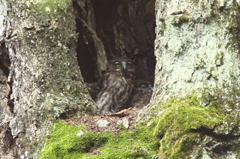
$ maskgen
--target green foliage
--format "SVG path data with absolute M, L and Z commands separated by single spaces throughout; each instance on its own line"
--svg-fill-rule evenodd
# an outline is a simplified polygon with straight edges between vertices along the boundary
M 121 159 L 126 158 L 130 159 L 143 158 L 150 158 L 155 155 L 159 147 L 159 142 L 153 135 L 150 127 L 143 127 L 136 130 L 122 130 L 118 135 L 114 135 L 111 133 L 101 133 L 97 134 L 92 132 L 87 131 L 83 126 L 74 127 L 62 121 L 56 121 L 50 135 L 46 138 L 46 142 L 44 147 L 41 152 L 39 157 L 42 159 L 78 159 L 82 158 L 95 159 Z M 96 151 L 101 153 L 100 154 L 90 155 L 91 153 Z M 76 135 L 81 133 L 84 135 Z

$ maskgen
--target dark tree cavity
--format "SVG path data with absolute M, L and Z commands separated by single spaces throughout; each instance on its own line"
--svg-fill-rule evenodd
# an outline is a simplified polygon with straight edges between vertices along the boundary
M 77 48 L 78 60 L 81 71 L 85 81 L 88 82 L 96 82 L 101 76 L 103 70 L 104 72 L 107 61 L 115 57 L 127 57 L 134 61 L 136 68 L 136 79 L 151 81 L 152 84 L 154 80 L 155 59 L 154 52 L 155 28 L 155 14 L 154 10 L 155 6 L 155 0 L 119 0 L 115 1 L 111 0 L 86 0 L 80 1 L 74 0 L 74 4 L 77 26 L 77 31 L 79 35 Z
M 14 140 L 11 133 L 11 129 L 8 127 L 9 121 L 9 120 L 12 116 L 13 110 L 13 104 L 11 100 L 10 101 L 11 87 L 11 79 L 8 79 L 9 73 L 10 62 L 9 58 L 9 54 L 8 50 L 7 50 L 4 42 L 3 42 L 1 43 L 0 44 L 0 113 L 1 115 L 4 111 L 6 113 L 5 116 L 0 116 L 1 125 L 0 126 L 0 132 L 1 136 L 5 136 L 2 141 L 0 145 L 1 149 L 3 153 L 8 153 L 9 149 L 12 149 L 15 141 L 15 138 Z M 1 155 L 1 150 L 0 152 L 0 157 Z

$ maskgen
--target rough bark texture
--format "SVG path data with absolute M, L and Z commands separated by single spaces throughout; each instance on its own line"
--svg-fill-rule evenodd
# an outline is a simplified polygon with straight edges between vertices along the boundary
M 239 39 L 240 31 L 239 25 L 240 13 L 239 5 L 234 0 L 228 1 L 217 0 L 203 1 L 184 0 L 174 1 L 160 0 L 156 2 L 156 22 L 157 26 L 156 30 L 155 55 L 157 59 L 154 90 L 151 106 L 155 106 L 164 101 L 170 99 L 174 99 L 184 98 L 188 95 L 196 94 L 199 103 L 201 104 L 203 109 L 207 109 L 215 103 L 214 109 L 218 110 L 216 114 L 224 116 L 222 122 L 217 124 L 211 128 L 207 128 L 203 125 L 198 125 L 199 128 L 191 128 L 197 130 L 184 130 L 190 132 L 185 137 L 181 138 L 181 142 L 177 139 L 173 137 L 174 141 L 168 141 L 178 144 L 185 141 L 185 148 L 179 150 L 181 153 L 188 152 L 185 158 L 239 158 L 239 137 L 240 133 L 239 114 L 239 102 L 240 92 L 239 88 L 240 84 L 239 75 L 239 55 L 240 43 Z M 166 149 L 160 147 L 161 153 L 161 157 L 168 158 Z M 197 133 L 200 135 L 194 139 L 190 137 L 191 133 Z M 191 121 L 198 121 L 198 115 L 195 110 L 196 118 Z M 169 148 L 170 154 L 178 150 Z M 173 117 L 177 119 L 183 114 L 177 114 Z M 174 134 L 174 130 L 170 131 L 169 137 Z M 164 112 L 165 107 L 161 110 L 160 114 Z M 167 132 L 162 134 L 166 138 Z M 164 143 L 160 145 L 164 148 Z M 171 110 L 176 112 L 179 110 Z
M 75 15 L 77 23 L 77 31 L 79 34 L 77 51 L 78 53 L 78 58 L 79 64 L 81 67 L 81 73 L 82 71 L 84 77 L 89 79 L 89 83 L 96 80 L 95 76 L 98 77 L 102 75 L 102 71 L 106 70 L 106 65 L 107 61 L 105 49 L 103 43 L 99 37 L 98 37 L 96 32 L 95 15 L 93 7 L 91 0 L 84 0 L 82 1 L 78 0 L 74 0 L 73 3 Z
M 89 97 L 85 88 L 82 84 L 83 83 L 76 57 L 76 45 L 77 37 L 75 23 L 71 1 L 64 0 L 58 1 L 20 1 L 16 0 L 4 1 L 0 5 L 0 9 L 4 11 L 0 18 L 0 24 L 4 29 L 0 31 L 1 49 L 0 56 L 1 60 L 6 56 L 10 58 L 11 63 L 11 67 L 6 65 L 0 66 L 0 85 L 1 91 L 0 95 L 1 99 L 0 104 L 0 117 L 1 121 L 0 128 L 1 132 L 0 141 L 1 145 L 0 154 L 1 158 L 37 158 L 38 153 L 43 145 L 44 138 L 49 132 L 55 119 L 62 118 L 75 114 L 79 114 L 84 111 L 96 112 L 96 108 Z
M 79 65 L 85 81 L 92 82 L 96 81 L 101 75 L 107 60 L 117 56 L 126 56 L 132 58 L 139 69 L 137 75 L 138 79 L 144 79 L 153 82 L 154 76 L 155 58 L 153 54 L 153 41 L 155 38 L 154 29 L 155 25 L 154 6 L 155 0 L 116 1 L 104 0 L 74 0 L 72 6 L 72 2 L 68 0 L 41 0 L 33 1 L 25 0 L 21 1 L 15 0 L 2 0 L 0 4 L 0 39 L 1 48 L 0 57 L 1 62 L 0 67 L 0 86 L 1 90 L 0 95 L 1 99 L 0 104 L 0 129 L 1 133 L 0 140 L 0 154 L 1 158 L 36 158 L 44 142 L 44 138 L 52 127 L 53 121 L 57 118 L 63 118 L 72 114 L 79 114 L 84 111 L 96 113 L 96 108 L 83 85 L 83 81 L 79 69 Z M 75 52 L 77 49 L 77 59 Z
M 217 87 L 224 92 L 231 89 L 233 87 L 237 87 L 239 83 L 237 78 L 239 69 L 238 70 L 239 57 L 238 28 L 237 24 L 239 16 L 239 9 L 234 1 L 225 2 L 223 1 L 180 1 L 177 3 L 174 2 L 158 1 L 157 6 L 157 13 L 158 18 L 157 23 L 157 36 L 155 50 L 156 50 L 155 54 L 158 60 L 156 71 L 161 73 L 156 82 L 156 88 L 160 88 L 155 91 L 155 97 L 165 98 L 174 95 L 181 97 L 192 92 L 194 90 L 205 87 L 210 88 L 215 88 Z
M 74 11 L 70 0 L 44 0 L 34 1 L 2 0 L 0 6 L 0 62 L 0 132 L 0 158 L 36 158 L 46 136 L 51 128 L 54 120 L 85 111 L 96 112 L 96 108 L 82 84 L 83 80 L 79 71 L 78 62 L 85 81 L 94 82 L 100 77 L 107 60 L 117 56 L 126 56 L 132 59 L 138 68 L 137 79 L 143 79 L 153 82 L 154 76 L 155 59 L 153 52 L 154 29 L 155 25 L 154 6 L 155 0 L 73 0 Z M 157 61 L 155 76 L 154 93 L 150 107 L 161 106 L 154 110 L 159 115 L 154 134 L 160 142 L 159 158 L 239 158 L 239 138 L 240 134 L 239 115 L 239 100 L 240 94 L 239 67 L 240 33 L 239 22 L 240 16 L 239 1 L 209 0 L 178 0 L 158 0 L 156 4 L 156 27 L 155 54 Z M 165 103 L 168 99 L 177 98 L 175 99 L 186 98 L 187 95 L 192 96 L 194 100 L 178 102 L 177 108 Z M 149 118 L 150 109 L 144 109 Z M 77 50 L 77 58 L 74 51 Z

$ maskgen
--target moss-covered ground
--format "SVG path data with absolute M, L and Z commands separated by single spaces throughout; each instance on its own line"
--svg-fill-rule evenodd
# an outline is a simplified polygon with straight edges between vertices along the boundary
M 159 147 L 159 141 L 155 139 L 151 133 L 144 128 L 133 130 L 127 130 L 121 129 L 123 130 L 117 134 L 119 135 L 113 135 L 111 132 L 95 133 L 87 131 L 83 125 L 77 127 L 70 125 L 64 121 L 57 120 L 55 123 L 50 135 L 46 139 L 45 145 L 41 152 L 40 157 L 42 159 L 79 159 L 83 158 L 94 159 L 121 159 L 126 158 L 130 159 L 143 158 L 152 158 L 156 153 Z
M 171 100 L 165 103 L 162 103 L 152 111 L 156 111 L 163 110 L 159 116 L 151 119 L 150 125 L 144 124 L 140 124 L 136 129 L 130 130 L 122 129 L 116 136 L 110 132 L 94 133 L 86 130 L 84 126 L 79 126 L 77 127 L 70 125 L 63 121 L 56 121 L 50 135 L 46 139 L 45 145 L 40 155 L 40 159 L 45 159 L 49 158 L 54 159 L 62 159 L 60 158 L 69 159 L 81 158 L 98 159 L 131 159 L 144 158 L 148 159 L 153 158 L 167 158 L 169 159 L 184 158 L 192 153 L 193 147 L 198 145 L 201 143 L 203 136 L 202 132 L 194 131 L 202 128 L 209 129 L 213 129 L 217 127 L 222 123 L 227 120 L 223 111 L 216 102 L 212 102 L 207 106 L 201 106 L 194 95 L 183 100 Z

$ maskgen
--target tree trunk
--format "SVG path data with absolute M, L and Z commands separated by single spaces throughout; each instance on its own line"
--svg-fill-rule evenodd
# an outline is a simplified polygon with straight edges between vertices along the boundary
M 238 37 L 239 32 L 238 28 L 239 14 L 238 16 L 239 9 L 235 2 L 233 1 L 226 3 L 222 1 L 217 2 L 211 1 L 206 2 L 204 1 L 195 2 L 189 1 L 179 1 L 178 3 L 172 2 L 159 1 L 157 4 L 157 14 L 158 18 L 157 25 L 157 35 L 158 37 L 155 44 L 155 54 L 158 59 L 158 63 L 156 67 L 156 72 L 160 72 L 159 78 L 156 78 L 156 85 L 158 89 L 155 92 L 154 97 L 163 99 L 172 96 L 183 97 L 191 93 L 199 88 L 217 88 L 223 92 L 228 92 L 239 85 L 237 77 L 239 73 L 238 65 L 239 41 Z
M 43 145 L 44 138 L 52 127 L 53 121 L 57 118 L 62 118 L 76 114 L 80 114 L 85 111 L 91 113 L 96 112 L 96 107 L 88 95 L 83 83 L 76 57 L 76 47 L 77 37 L 73 12 L 71 1 L 44 1 L 40 2 L 20 1 L 13 0 L 7 1 L 3 0 L 1 4 L 1 8 L 4 12 L 1 16 L 1 25 L 4 24 L 4 28 L 1 32 L 1 57 L 9 56 L 11 63 L 10 67 L 3 65 L 0 70 L 1 74 L 1 101 L 0 105 L 1 133 L 0 139 L 1 147 L 0 154 L 1 158 L 37 158 L 38 153 Z
M 155 72 L 155 79 L 154 92 L 150 106 L 160 106 L 157 114 L 161 114 L 159 120 L 159 128 L 157 134 L 161 136 L 161 141 L 160 154 L 161 158 L 239 158 L 239 137 L 240 133 L 239 126 L 239 96 L 240 98 L 239 89 L 240 84 L 239 77 L 239 57 L 240 43 L 239 39 L 240 31 L 239 25 L 240 15 L 240 9 L 238 4 L 234 1 L 192 1 L 190 0 L 170 1 L 161 0 L 156 2 L 156 22 L 157 26 L 156 30 L 155 53 L 157 60 Z
M 1 46 L 0 59 L 2 63 L 0 65 L 0 89 L 1 87 L 0 116 L 1 121 L 0 152 L 1 158 L 36 158 L 43 145 L 44 138 L 49 132 L 55 119 L 67 117 L 85 112 L 90 113 L 97 113 L 96 107 L 83 85 L 83 81 L 94 82 L 100 77 L 107 60 L 117 56 L 126 56 L 132 59 L 139 68 L 137 75 L 137 79 L 144 79 L 153 82 L 153 77 L 155 62 L 155 58 L 153 54 L 153 40 L 155 39 L 154 28 L 155 24 L 154 9 L 154 0 L 118 1 L 118 2 L 106 0 L 98 1 L 93 0 L 73 1 L 74 11 L 71 2 L 67 0 L 55 1 L 29 1 L 3 0 L 0 5 L 0 24 L 1 28 L 0 33 L 0 42 Z M 84 80 L 80 75 L 79 65 L 83 76 Z
M 155 78 L 153 98 L 147 109 L 143 109 L 142 120 L 149 118 L 153 114 L 157 114 L 156 125 L 153 132 L 160 141 L 159 158 L 239 158 L 239 95 L 239 35 L 239 25 L 240 11 L 237 1 L 212 1 L 192 1 L 188 0 L 170 1 L 161 0 L 157 1 L 153 0 L 73 0 L 73 6 L 69 0 L 53 1 L 33 1 L 2 0 L 0 7 L 0 35 L 1 50 L 0 55 L 1 62 L 0 67 L 0 119 L 1 123 L 0 154 L 2 158 L 36 158 L 44 142 L 44 138 L 49 132 L 55 119 L 67 117 L 85 112 L 96 113 L 97 111 L 82 82 L 95 82 L 99 79 L 107 61 L 113 57 L 124 56 L 131 58 L 138 69 L 135 78 L 146 80 L 153 83 L 155 70 Z M 154 34 L 155 21 L 154 8 L 156 8 L 156 27 L 155 54 L 157 61 L 155 69 L 154 45 L 155 33 Z

